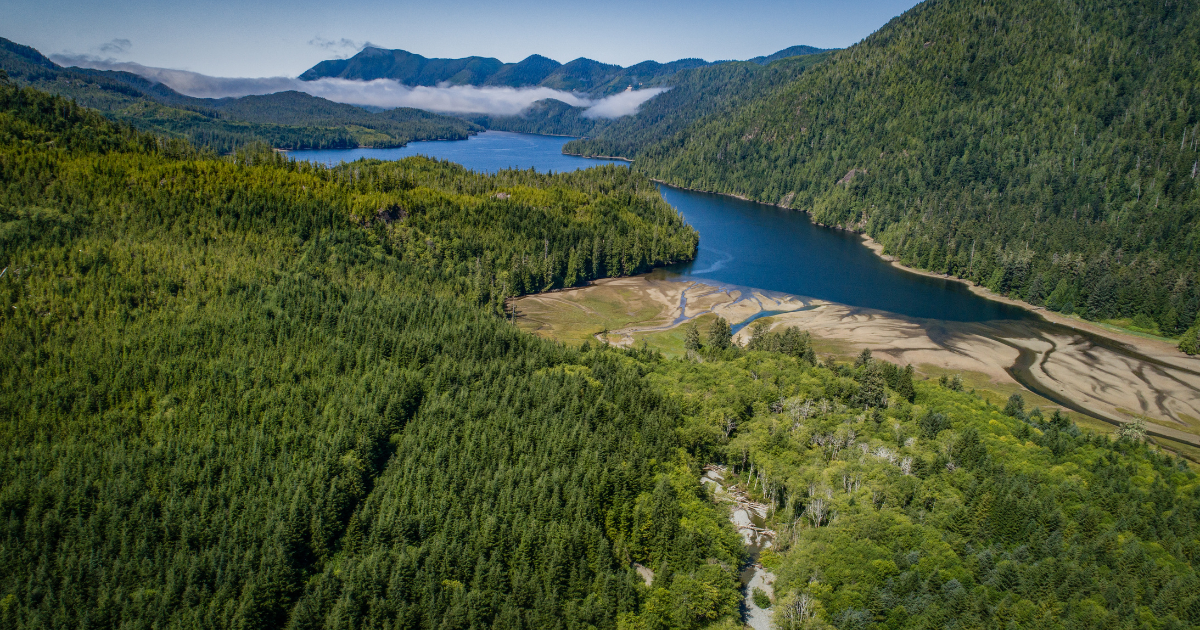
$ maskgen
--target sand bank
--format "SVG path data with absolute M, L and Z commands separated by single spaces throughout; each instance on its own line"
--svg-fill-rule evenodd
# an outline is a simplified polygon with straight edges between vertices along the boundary
M 626 346 L 708 314 L 720 315 L 735 325 L 768 311 L 773 313 L 767 320 L 772 327 L 795 325 L 812 333 L 822 347 L 846 356 L 867 347 L 882 358 L 901 364 L 912 364 L 927 375 L 950 372 L 981 374 L 1001 391 L 1024 389 L 1054 403 L 1114 424 L 1142 418 L 1152 434 L 1200 446 L 1200 359 L 1184 356 L 1168 343 L 1118 333 L 1071 320 L 970 323 L 908 318 L 878 311 L 752 289 L 675 279 L 662 272 L 633 277 L 601 281 L 588 287 L 517 299 L 520 327 L 563 342 L 580 343 L 606 329 L 608 342 Z M 749 331 L 744 328 L 734 338 L 744 343 Z

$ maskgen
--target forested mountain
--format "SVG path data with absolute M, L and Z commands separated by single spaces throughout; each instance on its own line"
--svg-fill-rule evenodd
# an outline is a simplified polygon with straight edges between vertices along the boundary
M 768 503 L 780 545 L 761 559 L 780 575 L 773 607 L 781 623 L 813 628 L 1179 628 L 1199 625 L 1200 483 L 1185 463 L 1146 446 L 1132 430 L 1119 440 L 1082 433 L 1063 417 L 1011 404 L 1002 412 L 955 386 L 913 381 L 913 373 L 863 355 L 855 365 L 816 364 L 807 335 L 757 326 L 746 350 L 730 345 L 728 324 L 693 342 L 695 360 L 598 347 L 569 348 L 522 333 L 504 320 L 504 297 L 647 268 L 694 255 L 697 238 L 642 175 L 613 165 L 559 176 L 507 170 L 490 177 L 424 158 L 318 167 L 263 150 L 219 159 L 180 142 L 146 136 L 62 99 L 0 80 L 0 404 L 0 623 L 5 628 L 153 627 L 276 628 L 738 628 L 740 540 L 698 480 L 702 463 L 721 462 L 755 499 Z M 645 586 L 634 562 L 654 572 Z
M 761 65 L 765 65 L 777 60 L 792 57 L 816 54 L 829 51 L 827 50 L 805 45 L 797 45 L 779 51 L 770 55 L 757 57 L 747 60 Z
M 62 68 L 31 48 L 0 38 L 0 68 L 21 85 L 28 85 L 75 100 L 79 104 L 102 111 L 113 119 L 162 136 L 181 138 L 224 154 L 247 144 L 259 143 L 282 149 L 313 148 L 350 148 L 360 146 L 393 147 L 419 140 L 442 139 L 464 139 L 480 129 L 460 119 L 407 108 L 376 113 L 296 92 L 222 99 L 203 99 L 182 95 L 161 84 L 127 72 Z
M 673 138 L 686 136 L 694 126 L 708 120 L 722 118 L 740 104 L 759 98 L 790 84 L 810 68 L 826 60 L 830 53 L 814 53 L 787 57 L 766 65 L 750 62 L 727 63 L 680 72 L 660 84 L 671 88 L 643 104 L 635 115 L 612 119 L 580 119 L 590 123 L 590 128 L 577 127 L 571 135 L 587 136 L 564 145 L 564 152 L 592 156 L 614 156 L 632 159 L 648 146 Z M 521 115 L 526 120 L 534 118 L 535 111 Z M 508 121 L 489 121 L 495 128 Z
M 581 155 L 633 158 L 641 149 L 686 131 L 702 119 L 726 114 L 738 104 L 787 85 L 808 68 L 827 59 L 827 52 L 787 57 L 767 65 L 749 62 L 728 62 L 682 71 L 655 80 L 645 87 L 665 87 L 669 90 L 643 103 L 635 114 L 614 119 L 586 117 L 586 107 L 575 107 L 554 99 L 539 101 L 516 116 L 467 116 L 470 121 L 489 129 L 557 135 L 582 136 L 565 144 L 563 152 Z
M 639 366 L 615 353 L 582 353 L 522 334 L 496 313 L 507 295 L 640 270 L 694 255 L 696 236 L 644 178 L 617 166 L 555 176 L 513 170 L 489 177 L 418 157 L 398 163 L 358 162 L 334 170 L 290 161 L 268 151 L 217 160 L 113 124 L 92 111 L 0 81 L 0 249 L 4 254 L 0 324 L 0 624 L 7 628 L 158 626 L 255 627 L 614 627 L 617 614 L 639 612 L 646 597 L 630 562 L 671 568 L 683 608 L 729 615 L 740 554 L 738 538 L 697 494 L 676 427 L 683 421 L 677 406 L 643 382 Z
M 355 80 L 393 79 L 406 85 L 434 86 L 440 84 L 519 87 L 540 86 L 562 90 L 583 92 L 597 96 L 620 92 L 631 86 L 640 88 L 684 70 L 722 64 L 727 62 L 710 63 L 700 59 L 684 59 L 666 63 L 647 61 L 625 68 L 580 57 L 565 64 L 535 54 L 517 63 L 505 64 L 494 58 L 470 57 L 458 59 L 432 59 L 402 50 L 387 50 L 368 46 L 351 58 L 322 61 L 300 75 L 300 79 L 340 78 Z M 752 61 L 763 63 L 790 56 L 813 54 L 823 50 L 807 46 L 795 46 L 766 57 L 759 57 Z
M 1078 2 L 929 0 L 902 15 L 859 44 L 836 53 L 787 87 L 738 106 L 728 115 L 711 119 L 637 154 L 636 168 L 673 184 L 727 193 L 810 211 L 818 222 L 867 232 L 907 265 L 965 277 L 1003 294 L 1096 319 L 1135 318 L 1139 327 L 1174 336 L 1196 321 L 1200 307 L 1200 166 L 1200 2 Z

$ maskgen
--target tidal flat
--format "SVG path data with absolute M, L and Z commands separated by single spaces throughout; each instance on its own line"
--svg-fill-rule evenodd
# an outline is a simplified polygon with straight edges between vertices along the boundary
M 1122 423 L 1143 420 L 1150 435 L 1166 439 L 1163 445 L 1196 458 L 1200 444 L 1200 358 L 1187 357 L 1166 343 L 1111 331 L 1083 331 L 1046 320 L 975 322 L 954 322 L 916 318 L 825 301 L 680 277 L 668 272 L 660 271 L 638 276 L 604 280 L 583 287 L 527 296 L 514 301 L 516 323 L 524 330 L 569 344 L 603 341 L 623 348 L 645 344 L 670 356 L 683 356 L 683 326 L 694 321 L 703 331 L 715 317 L 723 317 L 734 327 L 736 342 L 743 344 L 749 339 L 749 323 L 760 318 L 772 329 L 794 325 L 811 333 L 820 358 L 848 359 L 865 349 L 896 364 L 911 364 L 925 379 L 955 374 L 987 400 L 1000 404 L 1012 393 L 1021 393 L 1035 406 L 1064 408 L 1080 425 L 1105 432 Z

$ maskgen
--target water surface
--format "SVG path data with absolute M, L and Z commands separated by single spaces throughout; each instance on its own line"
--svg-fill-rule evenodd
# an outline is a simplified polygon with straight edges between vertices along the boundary
M 601 163 L 628 164 L 618 160 L 599 160 L 561 154 L 562 145 L 574 138 L 494 131 L 487 131 L 471 137 L 467 140 L 413 142 L 404 147 L 383 149 L 364 148 L 333 150 L 302 150 L 288 152 L 295 159 L 310 161 L 331 165 L 366 158 L 385 160 L 398 160 L 405 157 L 421 155 L 459 163 L 472 170 L 491 173 L 504 169 L 515 168 L 524 169 L 533 168 L 540 172 L 567 172 L 591 167 Z
M 960 283 L 909 273 L 887 264 L 862 244 L 858 235 L 814 225 L 805 213 L 721 196 L 660 186 L 663 196 L 700 234 L 699 252 L 695 261 L 667 269 L 683 278 L 768 290 L 880 310 L 911 317 L 968 322 L 1030 318 L 1025 310 L 977 297 Z M 403 148 L 292 151 L 293 158 L 331 164 L 363 158 L 394 160 L 413 155 L 424 155 L 457 162 L 473 170 L 492 172 L 507 168 L 533 168 L 542 172 L 565 172 L 615 161 L 563 155 L 560 148 L 571 138 L 488 131 L 464 141 L 415 142 Z
M 856 234 L 815 225 L 805 213 L 733 198 L 660 186 L 663 196 L 701 235 L 698 255 L 694 261 L 667 269 L 684 277 L 757 288 L 885 311 L 906 316 L 951 321 L 982 321 L 1030 318 L 1027 310 L 979 297 L 961 283 L 919 275 L 896 268 L 874 254 Z

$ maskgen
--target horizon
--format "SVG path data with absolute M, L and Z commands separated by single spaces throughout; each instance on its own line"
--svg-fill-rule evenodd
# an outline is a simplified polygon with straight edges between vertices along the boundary
M 714 61 L 751 59 L 801 44 L 827 49 L 852 46 L 917 3 L 911 0 L 870 0 L 832 5 L 808 1 L 763 0 L 734 7 L 715 2 L 684 3 L 677 0 L 655 6 L 570 4 L 531 2 L 501 7 L 475 1 L 427 6 L 411 4 L 364 3 L 332 10 L 325 4 L 234 3 L 222 0 L 186 5 L 156 5 L 143 0 L 122 0 L 116 4 L 79 6 L 71 0 L 49 0 L 16 7 L 7 16 L 8 27 L 0 36 L 34 48 L 49 57 L 86 58 L 96 62 L 125 63 L 231 78 L 295 77 L 322 60 L 349 58 L 366 47 L 404 50 L 429 58 L 489 57 L 513 64 L 536 53 L 564 64 L 579 57 L 625 67 L 646 61 L 667 62 L 692 58 Z

